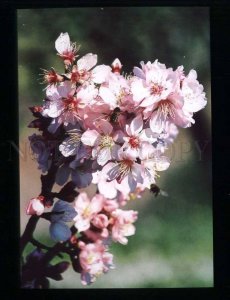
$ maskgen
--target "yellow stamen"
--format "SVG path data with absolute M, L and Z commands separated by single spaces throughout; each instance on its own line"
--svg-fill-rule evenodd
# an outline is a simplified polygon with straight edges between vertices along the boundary
M 111 136 L 107 135 L 103 136 L 102 137 L 100 143 L 100 148 L 108 147 L 112 147 L 114 144 L 113 138 Z

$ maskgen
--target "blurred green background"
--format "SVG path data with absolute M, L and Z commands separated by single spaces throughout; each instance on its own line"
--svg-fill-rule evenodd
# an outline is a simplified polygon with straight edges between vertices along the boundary
M 20 184 L 21 230 L 22 232 L 29 217 L 24 214 L 27 201 L 40 193 L 40 173 L 30 151 L 27 137 L 35 131 L 26 127 L 33 118 L 27 107 L 41 104 L 44 96 L 44 87 L 39 82 L 40 68 L 48 69 L 52 67 L 63 73 L 62 63 L 57 57 L 54 42 L 61 32 L 68 32 L 72 40 L 81 45 L 80 56 L 90 52 L 98 55 L 98 64 L 110 64 L 117 56 L 121 61 L 125 72 L 130 73 L 134 66 L 139 66 L 140 61 L 153 61 L 157 59 L 168 67 L 175 68 L 179 65 L 184 65 L 186 73 L 192 68 L 198 72 L 198 79 L 204 86 L 208 101 L 206 108 L 195 115 L 196 122 L 193 127 L 181 130 L 174 144 L 167 152 L 172 161 L 170 168 L 158 180 L 159 186 L 168 193 L 168 197 L 159 196 L 156 198 L 148 192 L 140 199 L 130 201 L 127 208 L 139 210 L 139 218 L 136 224 L 136 234 L 130 238 L 127 246 L 116 244 L 111 245 L 116 269 L 101 277 L 91 287 L 83 287 L 80 282 L 79 275 L 70 269 L 63 274 L 64 280 L 59 282 L 51 281 L 51 288 L 115 288 L 136 287 L 140 288 L 153 287 L 213 287 L 213 260 L 212 215 L 211 158 L 211 97 L 210 84 L 209 9 L 204 7 L 93 7 L 63 8 L 18 10 L 18 59 L 19 93 L 20 143 Z M 47 231 L 48 221 L 42 220 L 37 228 L 36 237 L 50 244 Z M 31 251 L 30 245 L 26 250 Z

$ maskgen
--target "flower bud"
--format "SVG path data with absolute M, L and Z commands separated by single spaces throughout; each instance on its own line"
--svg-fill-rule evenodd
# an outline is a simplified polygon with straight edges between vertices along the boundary
M 39 197 L 35 198 L 32 198 L 29 203 L 26 210 L 26 214 L 29 215 L 41 215 L 44 211 L 44 204 L 42 202 L 41 198 Z
M 116 58 L 111 65 L 112 67 L 112 72 L 114 73 L 118 73 L 119 75 L 122 67 L 122 65 L 119 59 L 117 58 Z
M 101 229 L 107 227 L 108 225 L 108 217 L 106 215 L 102 214 L 99 214 L 95 216 L 92 221 L 92 224 L 96 227 Z
M 117 200 L 106 200 L 103 207 L 105 211 L 110 212 L 111 212 L 118 208 L 119 205 L 118 204 L 116 201 Z

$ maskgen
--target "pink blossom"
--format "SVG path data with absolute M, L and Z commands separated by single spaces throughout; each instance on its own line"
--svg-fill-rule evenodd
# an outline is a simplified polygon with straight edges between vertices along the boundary
M 181 127 L 188 127 L 192 120 L 190 116 L 183 111 L 184 100 L 178 90 L 180 86 L 180 80 L 182 77 L 181 72 L 178 70 L 174 72 L 171 68 L 167 69 L 165 65 L 160 63 L 157 60 L 153 63 L 148 62 L 147 64 L 141 63 L 142 69 L 134 67 L 134 74 L 139 78 L 132 82 L 132 91 L 134 95 L 134 100 L 140 101 L 140 106 L 144 107 L 143 114 L 145 119 L 149 119 L 150 128 L 153 132 L 160 133 L 164 130 L 166 121 L 169 121 Z
M 107 227 L 109 222 L 108 217 L 104 214 L 100 213 L 100 214 L 95 215 L 92 220 L 91 223 L 96 227 L 100 229 L 102 229 Z
M 118 208 L 119 206 L 117 201 L 115 200 L 106 199 L 104 203 L 103 209 L 107 212 L 111 213 L 112 212 Z
M 150 111 L 146 109 L 144 112 L 145 117 L 149 116 L 149 121 L 150 127 L 153 132 L 161 133 L 165 128 L 167 121 L 171 122 L 178 126 L 183 127 L 188 127 L 191 121 L 192 121 L 191 117 L 185 114 L 183 110 L 183 107 L 184 103 L 183 98 L 180 94 L 176 93 L 173 93 L 169 95 L 167 99 L 164 99 L 157 102 L 153 105 L 152 106 Z
M 111 71 L 111 67 L 104 65 L 95 66 L 97 62 L 97 55 L 90 53 L 89 53 L 79 59 L 76 64 L 72 67 L 72 71 L 68 74 L 66 75 L 73 83 L 88 84 L 93 83 L 100 84 L 104 82 Z
M 52 177 L 53 163 L 56 169 L 54 174 L 55 183 L 62 186 L 70 179 L 60 192 L 52 195 L 63 195 L 65 201 L 60 200 L 55 205 L 53 210 L 64 210 L 63 214 L 52 217 L 51 235 L 56 239 L 65 240 L 64 235 L 69 238 L 75 252 L 76 271 L 81 272 L 81 281 L 83 285 L 91 284 L 97 277 L 113 268 L 113 256 L 108 251 L 108 246 L 112 241 L 127 245 L 129 236 L 135 233 L 135 223 L 139 212 L 131 210 L 124 211 L 120 208 L 133 200 L 141 197 L 146 189 L 156 194 L 167 195 L 167 193 L 159 189 L 155 183 L 159 172 L 165 171 L 170 165 L 170 160 L 164 153 L 177 136 L 179 127 L 187 128 L 195 122 L 193 114 L 205 107 L 207 102 L 202 85 L 198 82 L 196 70 L 191 70 L 186 77 L 183 65 L 174 70 L 155 60 L 154 62 L 140 63 L 141 67 L 134 67 L 133 71 L 134 75 L 121 74 L 122 64 L 117 57 L 110 66 L 97 64 L 97 54 L 88 53 L 77 60 L 78 46 L 70 41 L 69 33 L 61 33 L 54 43 L 59 56 L 64 62 L 64 71 L 59 74 L 52 67 L 49 71 L 44 70 L 43 78 L 48 85 L 43 105 L 30 108 L 35 118 L 29 125 L 30 128 L 37 128 L 42 134 L 29 136 L 32 150 L 43 173 L 49 170 L 48 177 L 42 177 L 42 191 L 53 187 L 46 187 L 46 178 L 53 185 Z M 41 215 L 46 207 L 52 204 L 52 197 L 45 201 L 42 195 L 30 200 L 25 211 L 29 215 Z M 73 200 L 76 194 L 74 188 L 84 188 L 92 183 L 97 185 L 97 194 L 90 199 L 85 192 L 80 192 L 74 202 L 74 209 L 64 202 Z M 79 234 L 75 238 L 71 237 L 71 230 L 64 223 L 72 219 Z M 60 156 L 56 157 L 53 144 L 47 143 L 51 140 L 58 142 Z
M 72 155 L 76 155 L 80 149 L 81 145 L 81 136 L 82 134 L 80 130 L 74 129 L 67 132 L 69 136 L 60 144 L 59 149 L 63 156 L 67 157 Z
M 93 218 L 101 211 L 103 206 L 104 198 L 101 194 L 97 194 L 90 200 L 87 195 L 87 194 L 83 192 L 77 198 L 74 203 L 74 207 L 78 214 L 77 215 L 74 219 L 75 225 L 79 232 L 87 230 L 90 226 L 90 223 Z
M 104 103 L 108 104 L 109 105 L 111 110 L 113 110 L 117 107 L 120 107 L 122 110 L 122 104 L 127 101 L 126 100 L 128 96 L 129 98 L 130 89 L 126 79 L 123 76 L 112 73 L 111 73 L 106 84 L 102 85 L 99 90 L 99 96 L 103 99 Z
M 128 243 L 128 239 L 125 237 L 135 234 L 135 228 L 133 224 L 137 219 L 138 212 L 132 210 L 128 211 L 120 210 L 122 209 L 118 209 L 114 211 L 113 211 L 111 215 L 112 215 L 111 223 L 112 225 L 112 237 L 113 241 L 118 242 L 124 245 Z
M 93 129 L 94 130 L 88 130 L 82 135 L 81 140 L 83 144 L 93 147 L 92 152 L 92 157 L 97 160 L 97 163 L 102 166 L 104 165 L 116 155 L 116 153 L 120 147 L 119 145 L 115 144 L 115 138 L 116 136 L 113 137 L 113 128 L 112 126 L 109 122 L 102 120 L 98 123 L 97 128 L 97 130 Z
M 92 183 L 97 184 L 98 189 L 101 194 L 106 198 L 110 199 L 114 199 L 117 195 L 117 180 L 107 181 L 107 173 L 110 169 L 110 165 L 108 164 L 107 164 L 103 167 L 103 169 L 102 171 L 98 171 L 93 173 L 93 178 Z
M 144 182 L 143 182 L 146 187 L 149 188 L 152 183 L 155 183 L 155 179 L 157 176 L 157 172 L 166 170 L 169 166 L 170 165 L 170 161 L 168 157 L 162 155 L 161 151 L 160 151 L 152 146 L 153 145 L 148 145 L 145 149 L 145 150 L 140 152 L 140 155 L 141 163 L 143 167 L 143 173 Z
M 63 59 L 65 64 L 70 64 L 74 61 L 77 56 L 76 54 L 79 49 L 79 45 L 77 48 L 76 43 L 71 43 L 70 40 L 68 33 L 61 33 L 57 40 L 55 42 L 55 47 L 57 51 L 59 56 Z
M 81 250 L 81 251 L 79 255 L 80 264 L 82 268 L 81 277 L 81 281 L 83 285 L 87 285 L 90 284 L 95 281 L 97 277 L 106 272 L 110 269 L 114 268 L 113 262 L 113 258 L 112 254 L 108 253 L 106 248 L 101 241 L 97 241 L 96 243 L 92 243 L 86 244 L 82 242 L 78 244 Z
M 181 95 L 183 96 L 184 102 L 183 110 L 192 113 L 196 112 L 202 109 L 206 106 L 207 102 L 205 95 L 203 91 L 203 85 L 199 84 L 197 80 L 197 74 L 195 70 L 191 70 L 187 76 L 183 79 L 181 86 Z
M 135 67 L 133 71 L 135 76 L 136 76 L 142 80 L 138 79 L 132 83 L 132 87 L 131 89 L 134 95 L 134 100 L 141 101 L 140 106 L 147 107 L 160 100 L 165 99 L 172 93 L 176 78 L 172 76 L 172 68 L 167 69 L 165 65 L 158 62 L 158 60 L 155 60 L 154 63 L 148 62 L 145 64 L 141 62 L 142 69 Z
M 44 76 L 43 77 L 44 81 L 41 83 L 46 83 L 49 85 L 44 89 L 46 89 L 52 85 L 57 85 L 57 83 L 62 82 L 64 81 L 64 77 L 63 76 L 58 74 L 53 67 L 52 69 L 51 67 L 51 70 L 40 69 L 43 71 L 43 74 L 40 74 Z
M 141 197 L 143 193 L 146 188 L 146 185 L 144 184 L 145 178 L 143 175 L 143 182 L 142 184 L 138 183 L 136 189 L 132 192 L 128 192 L 128 193 L 123 189 L 124 190 L 119 190 L 118 196 L 117 197 L 117 201 L 119 206 L 124 206 L 126 205 L 128 201 L 136 200 L 137 198 L 141 198 Z
M 163 154 L 167 148 L 167 146 L 173 143 L 179 132 L 179 131 L 176 125 L 168 121 L 167 121 L 165 125 L 165 127 L 161 134 L 158 136 L 157 143 L 157 149 L 159 149 Z
M 47 98 L 42 112 L 43 116 L 54 118 L 49 127 L 50 132 L 54 133 L 59 126 L 63 123 L 65 127 L 70 124 L 75 125 L 82 122 L 85 113 L 84 109 L 89 103 L 97 94 L 97 91 L 94 86 L 90 85 L 82 87 L 80 87 L 76 90 L 68 80 L 58 86 L 51 86 L 47 88 Z
M 123 152 L 121 148 L 118 152 L 118 162 L 109 162 L 107 166 L 106 165 L 107 170 L 108 170 L 106 174 L 107 176 L 107 181 L 111 181 L 115 179 L 116 179 L 119 184 L 126 184 L 131 192 L 135 190 L 137 183 L 137 182 L 142 183 L 143 179 L 141 175 L 142 168 L 140 164 L 136 163 L 134 158 L 130 155 L 129 154 L 124 152 Z
M 141 115 L 139 114 L 138 116 L 134 118 L 130 124 L 131 125 L 126 125 L 126 132 L 128 136 L 123 138 L 125 142 L 123 146 L 122 147 L 123 150 L 130 155 L 135 158 L 139 156 L 139 151 L 143 148 L 145 148 L 146 144 L 151 143 L 151 144 L 157 140 L 157 135 L 152 132 L 150 128 L 143 129 L 143 120 Z

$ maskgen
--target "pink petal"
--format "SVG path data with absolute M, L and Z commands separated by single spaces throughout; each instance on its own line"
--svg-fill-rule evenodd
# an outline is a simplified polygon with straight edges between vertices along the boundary
M 121 130 L 116 130 L 113 135 L 113 140 L 118 143 L 123 143 L 124 141 L 123 139 L 125 135 L 123 131 Z
M 170 167 L 170 162 L 169 158 L 165 156 L 161 156 L 161 157 L 155 159 L 155 166 L 157 171 L 163 171 L 167 169 L 168 169 L 169 165 Z
M 84 219 L 79 216 L 79 217 L 77 216 L 75 220 L 74 218 L 75 224 L 74 224 L 75 226 L 78 230 L 78 232 L 87 231 L 85 230 L 89 229 L 90 225 L 90 219 Z
M 96 90 L 94 86 L 95 85 L 89 85 L 85 86 L 80 86 L 82 87 L 78 90 L 77 97 L 79 99 L 86 104 L 88 103 L 97 96 L 98 92 L 97 88 Z
M 128 180 L 128 176 L 125 176 L 119 185 L 119 183 L 116 184 L 116 186 L 117 190 L 121 192 L 126 195 L 127 195 L 131 192 L 130 187 Z M 130 172 L 129 174 L 132 176 Z
M 193 120 L 189 115 L 185 115 L 181 109 L 177 109 L 175 112 L 175 117 L 172 119 L 171 117 L 171 122 L 176 124 L 176 125 L 180 127 L 185 128 L 189 126 L 190 126 L 191 121 L 193 124 Z
M 105 199 L 102 195 L 98 194 L 96 194 L 92 199 L 90 205 L 90 207 L 92 214 L 100 212 L 102 210 Z
M 136 188 L 137 184 L 137 183 L 134 178 L 132 173 L 130 172 L 127 177 L 128 177 L 128 183 L 130 190 L 130 192 L 134 192 Z
M 137 182 L 142 183 L 143 183 L 142 172 L 142 166 L 140 164 L 134 163 L 134 165 L 132 167 L 131 172 L 133 177 Z
M 157 112 L 153 112 L 151 117 L 150 120 L 149 124 L 151 129 L 154 133 L 161 133 L 165 126 L 166 118 L 167 117 L 164 117 L 158 113 Z
M 71 92 L 74 93 L 75 91 L 75 89 L 72 89 L 72 83 L 69 81 L 65 81 L 64 83 L 60 83 L 62 84 L 58 86 L 57 89 L 58 92 L 60 96 L 61 99 L 61 97 L 66 98 L 69 96 L 70 96 Z
M 120 168 L 118 164 L 114 163 L 109 163 L 109 167 L 110 167 L 106 174 L 107 176 L 107 180 L 110 181 L 114 180 L 118 175 L 119 169 Z
M 173 93 L 168 96 L 168 100 L 170 100 L 173 104 L 176 109 L 181 109 L 183 107 L 184 103 L 183 97 L 177 93 Z
M 89 70 L 95 66 L 97 62 L 97 55 L 90 53 L 87 54 L 77 61 L 77 64 L 78 70 L 84 70 L 88 71 Z
M 153 131 L 149 128 L 147 128 L 143 130 L 142 131 L 139 136 L 140 140 L 143 141 L 148 142 L 152 144 L 153 143 L 157 140 L 158 134 L 151 132 Z
M 109 88 L 101 86 L 99 90 L 99 96 L 103 99 L 104 103 L 110 104 L 109 105 L 113 108 L 115 108 L 117 105 L 117 100 L 115 96 L 111 91 Z
M 134 75 L 142 79 L 145 79 L 145 74 L 142 69 L 141 69 L 138 67 L 134 67 L 133 71 Z
M 48 86 L 46 90 L 46 94 L 47 98 L 53 101 L 61 99 L 60 98 L 60 96 L 56 86 L 55 85 L 51 85 L 49 86 Z
M 119 159 L 118 154 L 119 149 L 120 151 L 121 146 L 116 144 L 114 144 L 111 148 L 111 153 L 112 159 L 117 160 Z
M 140 149 L 139 154 L 140 159 L 143 160 L 149 159 L 153 157 L 155 150 L 154 146 L 147 142 L 143 142 L 141 145 Z
M 104 134 L 105 135 L 109 135 L 111 134 L 113 130 L 113 127 L 108 121 L 104 120 L 100 120 L 99 123 L 98 121 L 96 125 L 95 123 L 95 125 L 99 132 Z
M 81 138 L 82 143 L 89 146 L 93 147 L 95 144 L 97 140 L 100 136 L 100 134 L 95 130 L 88 130 L 85 132 L 84 133 Z
M 77 212 L 79 211 L 79 212 L 83 210 L 90 204 L 90 200 L 85 192 L 81 192 L 83 193 L 80 193 L 76 200 L 75 199 L 74 206 Z
M 108 76 L 111 71 L 111 67 L 104 65 L 100 65 L 96 67 L 92 70 L 91 77 L 94 83 L 99 84 L 100 84 L 106 81 L 106 80 Z
M 142 80 L 138 79 L 134 81 L 133 81 L 131 85 L 131 91 L 133 95 L 133 100 L 136 102 L 140 102 L 142 100 L 149 94 L 146 88 L 144 88 Z
M 46 109 L 46 112 L 48 116 L 52 118 L 56 118 L 56 117 L 60 116 L 64 108 L 62 101 L 58 100 L 56 101 L 51 101 L 49 105 L 49 108 Z
M 155 97 L 151 95 L 150 96 L 148 95 L 140 104 L 141 107 L 146 107 L 151 105 L 155 103 L 160 100 L 160 97 L 157 96 Z
M 117 195 L 117 191 L 114 185 L 114 181 L 108 182 L 104 181 L 100 180 L 102 181 L 99 181 L 98 186 L 99 192 L 105 197 L 109 199 L 114 199 Z
M 111 160 L 111 151 L 109 147 L 105 147 L 101 149 L 100 150 L 97 155 L 97 161 L 99 165 L 104 166 L 107 162 L 107 161 Z
M 133 119 L 130 125 L 130 130 L 132 135 L 136 135 L 142 130 L 143 126 L 143 120 L 141 114 L 138 115 L 138 116 Z
M 71 49 L 70 48 L 70 41 L 69 34 L 67 33 L 61 33 L 60 35 L 55 42 L 55 47 L 58 53 L 61 54 L 67 50 Z

